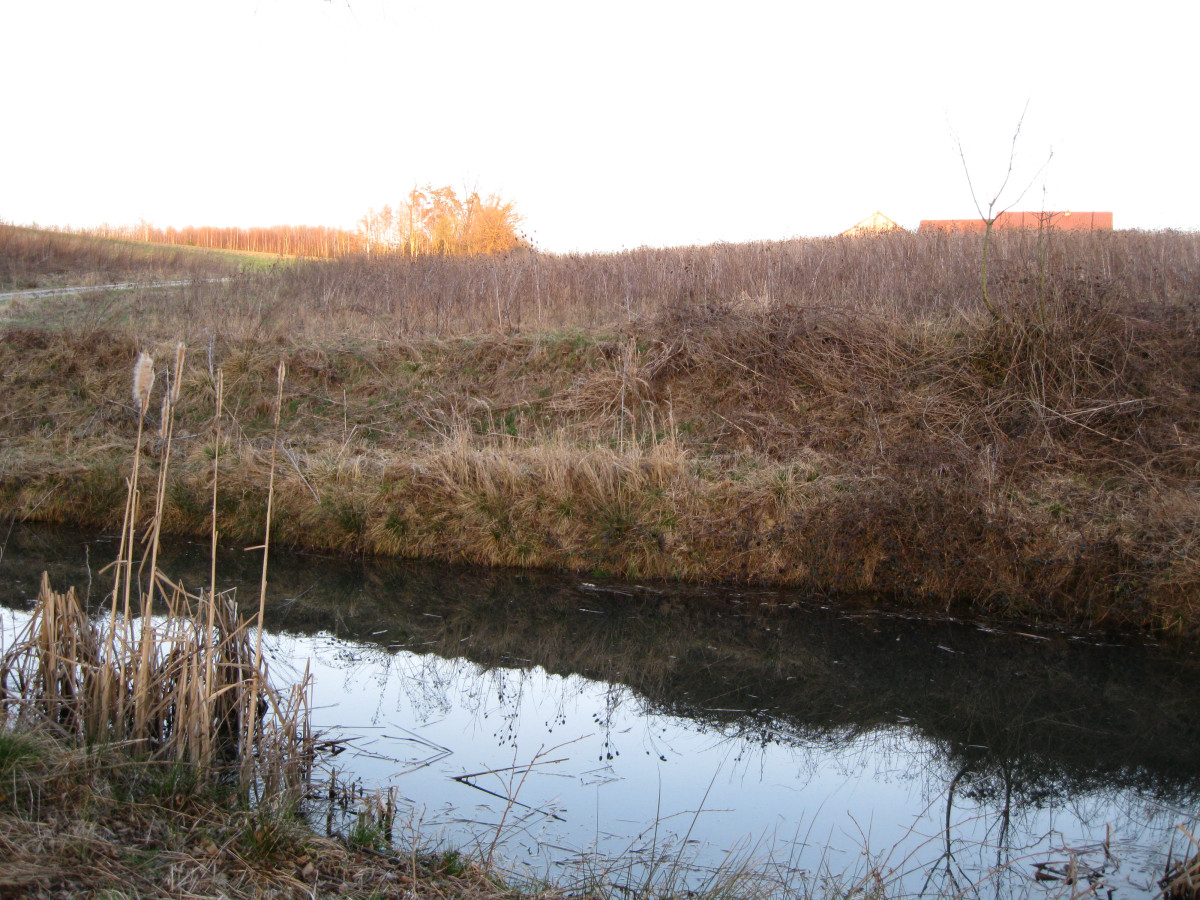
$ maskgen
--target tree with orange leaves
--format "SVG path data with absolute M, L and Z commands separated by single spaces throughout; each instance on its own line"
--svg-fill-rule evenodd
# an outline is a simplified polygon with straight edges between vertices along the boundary
M 368 253 L 388 252 L 412 256 L 425 255 L 473 255 L 506 253 L 525 244 L 517 229 L 523 218 L 516 210 L 515 204 L 493 194 L 484 199 L 474 190 L 462 201 L 450 186 L 436 188 L 426 185 L 412 190 L 395 210 L 388 206 L 368 212 L 359 223 L 359 233 Z

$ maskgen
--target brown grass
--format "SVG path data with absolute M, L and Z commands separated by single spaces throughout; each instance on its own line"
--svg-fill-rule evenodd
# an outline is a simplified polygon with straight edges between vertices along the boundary
M 1172 846 L 1168 859 L 1165 876 L 1159 881 L 1161 896 L 1169 900 L 1196 900 L 1200 895 L 1200 842 L 1185 826 L 1181 825 L 1175 830 L 1186 839 L 1183 848 L 1183 855 L 1179 860 L 1172 860 L 1176 848 Z
M 162 523 L 168 531 L 206 532 L 215 460 L 235 502 L 218 503 L 219 526 L 228 539 L 252 542 L 264 523 L 275 366 L 284 356 L 290 372 L 280 431 L 276 535 L 282 542 L 326 549 L 571 569 L 594 574 L 778 584 L 878 598 L 919 610 L 1190 634 L 1200 625 L 1195 478 L 1200 469 L 1199 358 L 1196 347 L 1200 238 L 1179 233 L 1054 234 L 1039 248 L 1035 234 L 998 234 L 991 293 L 1001 317 L 993 319 L 978 302 L 977 236 L 934 234 L 650 251 L 594 257 L 530 255 L 499 260 L 341 261 L 223 285 L 176 306 L 151 298 L 136 312 L 149 334 L 176 323 L 207 339 L 179 410 L 180 460 L 171 464 Z M 138 345 L 119 331 L 60 333 L 10 329 L 0 350 L 11 407 L 1 418 L 0 501 L 17 516 L 109 526 L 123 491 L 115 459 L 129 446 L 137 416 L 112 382 L 114 360 L 131 361 Z M 211 412 L 219 368 L 224 373 L 224 410 L 219 438 Z
M 388 259 L 349 257 L 337 261 L 301 264 L 256 277 L 252 283 L 214 292 L 211 303 L 232 317 L 222 323 L 210 314 L 206 319 L 227 336 L 310 336 L 335 325 L 338 332 L 383 339 L 485 332 L 540 332 L 570 329 L 609 329 L 659 314 L 665 307 L 699 308 L 749 302 L 864 314 L 894 322 L 940 321 L 985 313 L 980 298 L 979 235 L 897 233 L 868 238 L 836 238 L 666 249 L 644 249 L 613 254 L 565 255 L 518 251 L 504 257 Z M 1200 239 L 1195 234 L 1165 232 L 1051 233 L 1040 241 L 1035 234 L 1015 230 L 994 235 L 988 291 L 1001 311 L 1031 295 L 1074 290 L 1154 304 L 1194 303 L 1200 280 Z
M 513 890 L 499 885 L 477 865 L 463 861 L 448 873 L 442 857 L 392 855 L 349 848 L 344 841 L 315 834 L 303 819 L 270 803 L 251 808 L 230 805 L 219 787 L 195 781 L 190 773 L 170 766 L 132 765 L 120 748 L 73 746 L 38 731 L 0 732 L 0 890 L 0 896 L 47 900 L 89 898 L 136 900 L 172 896 L 233 899 L 333 897 L 376 898 L 514 897 Z M 522 895 L 556 897 L 558 892 Z
M 156 247 L 129 242 L 44 231 L 0 223 L 0 291 L 132 281 L 171 280 L 228 276 L 236 274 L 240 265 L 236 257 L 183 249 Z

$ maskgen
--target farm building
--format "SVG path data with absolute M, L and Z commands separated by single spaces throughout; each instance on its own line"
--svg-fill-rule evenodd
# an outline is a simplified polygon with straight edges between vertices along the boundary
M 902 227 L 881 212 L 877 211 L 871 215 L 841 233 L 844 236 L 858 236 L 899 229 Z
M 1061 230 L 1086 231 L 1111 231 L 1113 227 L 1113 213 L 1093 211 L 1076 212 L 1070 211 L 1041 211 L 1037 212 L 1001 212 L 995 219 L 994 228 L 998 230 L 1050 228 Z M 986 223 L 980 218 L 973 219 L 921 220 L 918 231 L 924 232 L 934 230 L 953 231 L 983 231 Z

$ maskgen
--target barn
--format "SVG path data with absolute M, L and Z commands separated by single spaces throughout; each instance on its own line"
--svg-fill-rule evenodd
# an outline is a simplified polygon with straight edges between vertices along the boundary
M 993 225 L 994 230 L 1032 229 L 1045 228 L 1067 231 L 1113 231 L 1113 212 L 1062 210 L 1064 211 L 1006 212 L 998 214 Z M 980 232 L 985 231 L 985 223 L 982 218 L 968 219 L 920 220 L 919 232 L 935 231 Z

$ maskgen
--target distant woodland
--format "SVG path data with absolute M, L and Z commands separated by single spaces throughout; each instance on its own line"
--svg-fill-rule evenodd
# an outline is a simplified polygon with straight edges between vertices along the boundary
M 420 256 L 429 255 L 453 256 L 502 254 L 528 244 L 518 229 L 523 219 L 513 203 L 494 194 L 483 198 L 475 191 L 461 199 L 452 187 L 425 187 L 413 189 L 398 205 L 367 210 L 354 231 L 324 226 L 282 225 L 255 227 L 230 227 L 208 226 L 158 227 L 144 221 L 133 225 L 101 225 L 96 227 L 56 229 L 69 233 L 164 244 L 311 258 L 329 258 L 359 254 Z

